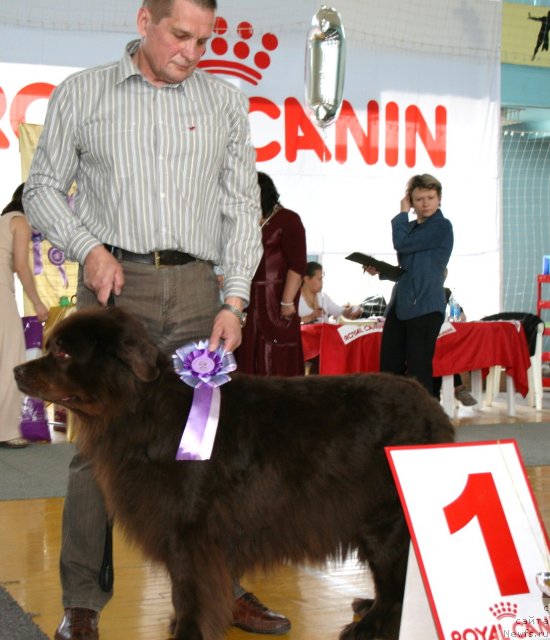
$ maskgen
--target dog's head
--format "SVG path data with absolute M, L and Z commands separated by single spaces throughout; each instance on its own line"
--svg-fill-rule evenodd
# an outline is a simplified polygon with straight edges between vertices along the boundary
M 46 345 L 47 352 L 45 356 L 15 367 L 14 372 L 18 387 L 23 393 L 62 405 L 82 415 L 112 417 L 122 410 L 127 410 L 140 394 L 140 386 L 157 378 L 159 374 L 158 351 L 141 323 L 131 315 L 118 308 L 97 308 L 75 312 L 54 328 Z

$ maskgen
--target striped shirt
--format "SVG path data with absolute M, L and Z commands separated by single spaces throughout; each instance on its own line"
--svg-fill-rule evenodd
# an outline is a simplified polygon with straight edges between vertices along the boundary
M 248 99 L 238 88 L 212 75 L 198 70 L 181 83 L 155 87 L 146 81 L 130 58 L 140 44 L 138 39 L 128 44 L 121 61 L 75 73 L 61 83 L 51 96 L 44 126 L 26 183 L 24 205 L 29 221 L 69 258 L 83 263 L 91 249 L 103 242 L 137 253 L 168 249 L 179 250 L 219 265 L 224 273 L 224 295 L 249 299 L 250 282 L 261 256 L 259 191 L 248 118 Z M 77 188 L 72 211 L 68 204 L 67 196 L 75 179 Z

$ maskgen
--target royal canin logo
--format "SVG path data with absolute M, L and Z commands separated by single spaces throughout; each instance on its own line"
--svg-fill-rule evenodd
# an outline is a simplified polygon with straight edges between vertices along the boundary
M 447 162 L 447 106 L 438 103 L 426 114 L 416 104 L 402 105 L 391 99 L 384 102 L 372 99 L 358 106 L 344 98 L 340 114 L 332 128 L 334 132 L 333 142 L 327 140 L 308 114 L 302 100 L 290 95 L 281 102 L 264 95 L 249 95 L 249 109 L 253 123 L 257 124 L 256 159 L 258 163 L 271 161 L 282 155 L 288 163 L 296 162 L 301 154 L 314 154 L 320 162 L 334 161 L 342 165 L 348 161 L 348 151 L 355 148 L 356 158 L 368 166 L 383 163 L 390 168 L 402 161 L 411 168 L 417 165 L 417 145 L 422 145 L 432 165 L 437 168 L 444 167 Z M 278 36 L 271 32 L 256 33 L 250 21 L 242 20 L 230 29 L 227 20 L 220 16 L 216 20 L 211 41 L 205 54 L 198 66 L 209 73 L 236 77 L 255 87 L 264 78 L 263 73 L 272 65 L 274 53 L 280 45 Z M 49 98 L 54 88 L 52 83 L 39 81 L 17 88 L 9 103 L 4 88 L 0 85 L 0 151 L 11 147 L 10 137 L 19 138 L 19 125 L 27 121 L 27 111 L 33 102 Z M 279 132 L 268 131 L 261 123 L 261 119 L 282 124 Z
M 488 608 L 494 617 L 499 620 L 508 617 L 512 618 L 516 618 L 517 614 L 518 608 L 517 604 L 510 602 L 499 602 Z
M 496 620 L 495 624 L 490 625 L 486 623 L 478 626 L 474 625 L 461 630 L 452 630 L 448 636 L 449 640 L 507 640 L 511 638 L 550 638 L 550 621 L 547 615 L 543 617 L 530 616 L 526 618 L 518 618 L 518 605 L 511 601 L 499 601 L 488 608 Z
M 276 50 L 279 44 L 277 36 L 272 33 L 266 33 L 262 35 L 259 46 L 255 51 L 252 49 L 254 32 L 253 26 L 250 22 L 244 21 L 239 22 L 235 31 L 239 40 L 232 46 L 232 53 L 237 60 L 224 59 L 230 48 L 228 40 L 231 36 L 227 21 L 222 17 L 217 17 L 214 28 L 214 36 L 210 43 L 210 49 L 215 58 L 201 60 L 197 66 L 210 73 L 235 76 L 253 85 L 257 85 L 263 76 L 261 71 L 268 68 L 271 63 L 270 53 Z

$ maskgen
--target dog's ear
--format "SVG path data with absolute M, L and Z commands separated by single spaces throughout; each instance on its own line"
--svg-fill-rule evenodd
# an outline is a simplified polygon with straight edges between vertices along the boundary
M 157 359 L 158 351 L 156 346 L 148 339 L 142 340 L 136 340 L 135 337 L 125 336 L 121 339 L 117 352 L 117 356 L 130 367 L 137 378 L 145 382 L 150 382 L 156 379 L 159 374 L 159 369 L 157 365 Z
M 150 338 L 143 324 L 121 307 L 109 306 L 104 310 L 116 328 L 113 334 L 117 336 L 115 351 L 118 358 L 130 367 L 136 377 L 145 382 L 150 382 L 156 379 L 160 373 L 157 364 L 158 349 Z

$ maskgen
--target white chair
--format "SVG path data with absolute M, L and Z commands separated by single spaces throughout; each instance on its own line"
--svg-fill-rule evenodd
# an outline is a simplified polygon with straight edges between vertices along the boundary
M 528 389 L 527 400 L 528 406 L 533 407 L 538 411 L 542 410 L 543 389 L 542 380 L 542 339 L 545 325 L 541 319 L 536 328 L 535 348 L 534 353 L 530 357 L 531 365 L 528 371 Z M 486 381 L 485 405 L 491 406 L 495 398 L 499 392 L 502 367 L 498 365 L 490 368 Z M 507 378 L 507 402 L 510 415 L 514 415 L 515 393 L 515 388 L 512 380 Z M 483 320 L 495 320 L 499 319 L 508 320 L 515 319 L 511 317 L 500 317 L 504 315 L 509 316 L 513 314 L 497 314 L 499 317 L 493 316 L 483 318 Z M 517 314 L 516 320 L 521 320 L 520 314 Z

